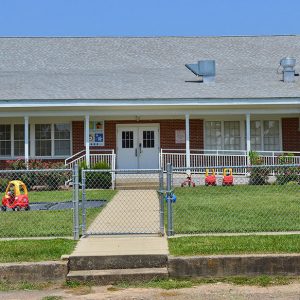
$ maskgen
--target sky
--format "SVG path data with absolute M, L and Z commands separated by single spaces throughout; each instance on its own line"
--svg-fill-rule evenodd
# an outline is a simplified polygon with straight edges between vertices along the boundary
M 300 34 L 300 0 L 190 0 L 0 0 L 0 36 L 213 36 L 236 35 L 267 35 Z

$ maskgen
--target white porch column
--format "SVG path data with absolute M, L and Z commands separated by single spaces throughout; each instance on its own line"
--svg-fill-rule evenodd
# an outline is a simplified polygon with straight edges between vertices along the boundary
M 24 150 L 25 164 L 28 169 L 29 155 L 29 118 L 30 117 L 26 116 L 24 118 Z
M 90 167 L 90 149 L 89 132 L 89 127 L 90 117 L 91 116 L 87 115 L 85 117 L 85 143 L 86 157 L 86 161 L 87 167 Z
M 186 137 L 186 167 L 189 168 L 190 166 L 190 127 L 189 118 L 189 114 L 186 114 L 185 117 L 185 121 Z
M 247 162 L 249 166 L 250 164 L 249 152 L 251 151 L 251 140 L 250 123 L 250 113 L 247 113 L 246 116 L 246 143 L 247 159 L 248 161 Z

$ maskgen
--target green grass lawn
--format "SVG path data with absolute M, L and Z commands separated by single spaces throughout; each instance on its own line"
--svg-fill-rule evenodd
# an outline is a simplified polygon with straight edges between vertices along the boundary
M 0 213 L 0 238 L 9 237 L 31 237 L 64 236 L 73 236 L 73 210 L 69 209 L 68 210 L 38 211 L 27 211 L 13 212 L 9 211 Z M 49 201 L 52 202 L 69 201 L 73 198 L 69 191 L 43 191 L 39 192 L 29 192 L 29 202 L 45 202 Z M 86 200 L 111 200 L 116 193 L 116 191 L 110 190 L 87 190 Z M 87 208 L 87 225 L 88 227 L 101 210 L 103 208 Z
M 300 230 L 300 185 L 270 185 L 260 186 L 241 185 L 229 187 L 216 186 L 188 188 L 176 188 L 175 193 L 177 197 L 177 202 L 173 205 L 174 215 L 173 221 L 175 233 L 196 233 L 219 232 L 250 232 L 273 231 L 295 231 Z
M 69 254 L 73 251 L 76 244 L 75 240 L 61 239 L 50 239 L 48 240 L 20 240 L 0 241 L 0 263 L 15 262 L 31 262 L 51 260 L 59 260 L 62 254 Z
M 231 254 L 276 253 L 300 253 L 300 235 L 251 235 L 249 236 L 195 236 L 174 238 L 170 238 L 168 241 L 170 254 L 176 256 L 212 255 L 225 254 Z

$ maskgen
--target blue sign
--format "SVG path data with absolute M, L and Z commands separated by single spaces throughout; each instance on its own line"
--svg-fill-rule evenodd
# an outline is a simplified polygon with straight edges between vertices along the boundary
M 104 137 L 103 138 L 103 133 L 95 133 L 95 143 L 103 143 Z

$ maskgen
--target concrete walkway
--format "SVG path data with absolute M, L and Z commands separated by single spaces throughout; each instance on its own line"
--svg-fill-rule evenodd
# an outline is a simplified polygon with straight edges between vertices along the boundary
M 120 255 L 168 255 L 168 245 L 166 237 L 161 237 L 159 233 L 159 199 L 156 190 L 120 190 L 96 218 L 87 231 L 89 233 L 101 233 L 103 234 L 114 233 L 114 235 L 100 235 L 84 237 L 78 243 L 71 256 L 97 256 Z M 122 233 L 119 235 L 116 233 Z M 143 235 L 142 233 L 148 233 Z
M 120 190 L 107 205 L 88 228 L 87 234 L 135 234 L 133 233 L 140 234 L 157 234 L 160 232 L 159 219 L 159 200 L 157 192 L 154 190 Z

